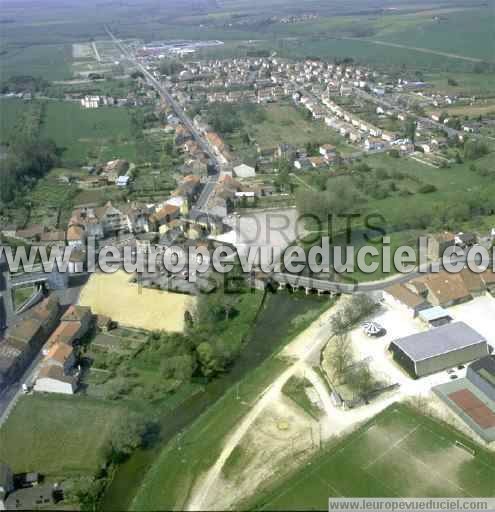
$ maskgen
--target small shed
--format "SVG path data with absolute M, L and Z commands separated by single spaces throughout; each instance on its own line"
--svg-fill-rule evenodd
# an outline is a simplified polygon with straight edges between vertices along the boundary
M 255 177 L 256 173 L 254 168 L 245 164 L 241 164 L 241 165 L 234 167 L 233 170 L 235 177 L 240 178 L 250 178 Z
M 447 310 L 439 306 L 428 308 L 420 311 L 419 316 L 422 321 L 431 326 L 436 327 L 450 323 L 452 320 L 452 318 Z

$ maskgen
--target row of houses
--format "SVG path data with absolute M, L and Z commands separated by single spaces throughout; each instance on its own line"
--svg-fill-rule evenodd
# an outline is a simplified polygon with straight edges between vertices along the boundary
M 385 300 L 395 306 L 400 306 L 404 308 L 415 317 L 423 310 L 434 306 L 447 307 L 468 301 L 486 292 L 495 292 L 495 273 L 490 268 L 478 274 L 466 267 L 456 274 L 443 271 L 414 279 L 404 284 L 396 284 L 385 289 L 383 293 Z
M 349 83 L 358 87 L 366 87 L 371 79 L 376 79 L 378 75 L 364 68 L 349 65 L 343 66 L 312 59 L 297 62 L 277 57 L 268 57 L 266 58 L 240 58 L 184 63 L 185 68 L 179 75 L 178 82 L 189 81 L 194 88 L 205 90 L 253 86 L 259 88 L 267 87 L 268 85 L 283 86 L 285 95 L 292 93 L 292 87 L 285 87 L 290 83 L 306 84 L 316 81 L 322 83 L 334 82 L 338 86 L 345 86 Z
M 295 87 L 291 84 L 288 83 L 282 86 L 275 84 L 271 84 L 255 90 L 251 89 L 243 90 L 232 90 L 228 92 L 214 92 L 206 94 L 205 98 L 208 103 L 230 103 L 230 104 L 243 102 L 246 103 L 259 103 L 257 104 L 272 102 L 288 97 L 295 91 Z
M 59 302 L 55 296 L 50 296 L 31 309 L 27 315 L 9 328 L 4 340 L 0 342 L 0 389 L 19 378 L 36 356 L 57 326 L 61 313 Z
M 338 132 L 344 137 L 348 138 L 353 143 L 361 143 L 364 139 L 364 148 L 369 151 L 372 150 L 383 149 L 387 143 L 394 143 L 400 140 L 400 136 L 396 133 L 384 130 L 360 118 L 354 114 L 344 109 L 328 97 L 322 97 L 321 102 L 326 108 L 323 107 L 307 96 L 302 96 L 300 101 L 312 114 L 314 119 L 323 119 L 326 125 L 330 128 Z M 406 144 L 409 142 L 405 140 L 401 143 Z
M 112 97 L 107 96 L 93 95 L 87 95 L 80 99 L 80 103 L 83 108 L 89 109 L 93 109 L 98 108 L 104 106 L 112 106 L 118 104 L 118 100 Z
M 75 368 L 77 359 L 76 348 L 77 344 L 89 331 L 93 322 L 93 317 L 90 307 L 73 305 L 62 315 L 60 323 L 42 348 L 43 359 L 34 386 L 34 390 L 40 392 L 48 392 L 68 394 L 73 394 L 78 387 L 79 371 Z
M 94 316 L 89 307 L 74 305 L 70 306 L 63 314 L 58 298 L 54 295 L 50 295 L 26 313 L 24 317 L 11 326 L 7 331 L 4 340 L 0 342 L 0 390 L 4 387 L 19 379 L 38 354 L 42 353 L 43 357 L 34 385 L 34 391 L 73 394 L 78 387 L 79 372 L 76 367 L 78 344 L 90 330 L 94 326 L 103 331 L 108 330 L 113 323 L 110 318 L 100 315 Z

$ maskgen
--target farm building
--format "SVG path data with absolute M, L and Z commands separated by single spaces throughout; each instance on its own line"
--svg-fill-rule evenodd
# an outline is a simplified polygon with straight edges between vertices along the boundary
M 480 334 L 463 322 L 455 322 L 427 331 L 408 336 L 394 341 L 389 348 L 393 355 L 395 361 L 399 364 L 413 377 L 417 378 L 436 373 L 451 367 L 478 359 L 488 355 L 488 347 L 486 339 Z

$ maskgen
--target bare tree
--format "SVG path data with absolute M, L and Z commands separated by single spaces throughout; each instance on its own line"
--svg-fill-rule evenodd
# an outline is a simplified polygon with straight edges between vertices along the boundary
M 351 363 L 353 359 L 352 347 L 348 335 L 339 335 L 335 337 L 332 345 L 332 349 L 329 361 L 333 376 L 335 380 L 340 381 L 342 380 L 346 369 Z

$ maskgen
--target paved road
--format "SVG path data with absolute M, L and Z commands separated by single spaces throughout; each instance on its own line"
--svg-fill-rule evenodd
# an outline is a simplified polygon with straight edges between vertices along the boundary
M 15 382 L 3 389 L 0 393 L 0 428 L 7 419 L 10 413 L 14 407 L 22 393 L 22 383 L 32 384 L 34 381 L 37 374 L 39 365 L 43 357 L 42 352 L 40 351 L 29 367 L 25 371 L 21 377 Z
M 191 120 L 166 88 L 155 77 L 146 67 L 142 65 L 136 57 L 130 53 L 128 49 L 115 36 L 106 25 L 105 27 L 106 32 L 127 59 L 135 64 L 148 80 L 149 84 L 153 86 L 163 100 L 171 106 L 176 115 L 191 134 L 193 138 L 203 151 L 215 164 L 219 171 L 223 164 L 208 141 L 203 137 L 195 127 Z M 201 206 L 197 205 L 198 209 L 206 208 L 210 197 L 214 189 L 214 185 L 218 179 L 218 173 L 214 180 L 208 181 L 206 187 L 206 192 L 201 194 Z
M 31 284 L 35 284 L 48 281 L 48 274 L 41 271 L 36 272 L 31 272 L 20 275 L 14 276 L 11 277 L 11 288 L 16 288 L 22 286 L 26 286 Z
M 412 272 L 393 275 L 388 278 L 378 281 L 360 283 L 352 280 L 352 276 L 343 276 L 352 282 L 341 282 L 315 278 L 285 273 L 275 273 L 271 276 L 274 281 L 283 285 L 289 285 L 292 287 L 299 287 L 326 292 L 348 294 L 359 292 L 369 292 L 380 291 L 397 284 L 402 284 L 421 276 L 440 271 L 444 268 L 441 261 L 426 263 L 419 267 L 415 268 Z M 462 256 L 456 257 L 452 256 L 452 263 L 465 265 L 467 262 L 467 256 Z

